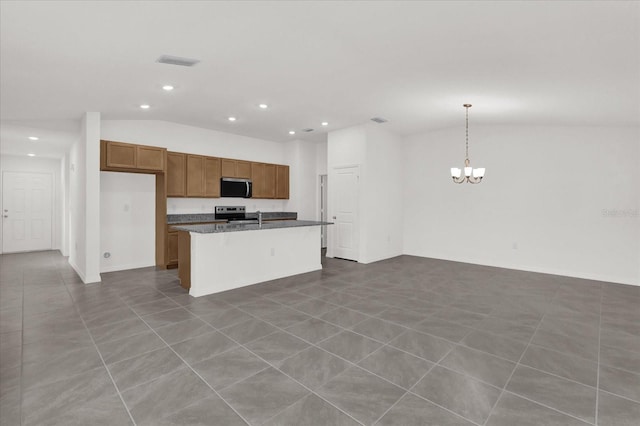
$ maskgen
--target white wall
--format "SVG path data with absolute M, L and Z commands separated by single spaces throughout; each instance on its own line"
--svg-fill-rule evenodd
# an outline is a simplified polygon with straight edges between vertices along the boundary
M 290 199 L 286 206 L 287 211 L 294 211 L 298 212 L 298 219 L 303 220 L 315 220 L 319 213 L 319 208 L 317 202 L 319 190 L 318 185 L 318 172 L 316 158 L 316 143 L 305 141 L 295 140 L 285 144 L 287 163 L 290 164 Z
M 100 271 L 105 272 L 126 269 L 155 266 L 155 175 L 114 172 L 101 172 L 100 187 L 100 203 L 103 212 L 108 210 L 108 214 L 101 214 L 101 244 Z M 110 253 L 110 258 L 103 257 L 106 252 Z
M 100 113 L 92 112 L 86 112 L 82 119 L 81 133 L 78 142 L 72 146 L 69 152 L 70 167 L 69 182 L 69 262 L 85 283 L 100 282 L 100 170 L 99 164 L 100 158 Z
M 53 203 L 52 208 L 52 249 L 61 249 L 64 234 L 63 225 L 64 207 L 63 203 L 64 197 L 61 170 L 61 163 L 60 159 L 21 156 L 7 155 L 0 156 L 0 188 L 2 188 L 2 177 L 4 172 L 20 172 L 43 173 L 52 175 L 52 199 Z M 2 251 L 2 230 L 0 226 L 0 254 Z M 3 208 L 2 203 L 2 198 L 0 195 L 0 212 Z
M 470 158 L 474 167 L 487 167 L 485 181 L 477 185 L 451 183 L 449 167 L 462 167 L 464 159 L 464 128 L 447 129 L 408 137 L 404 149 L 404 253 L 414 255 L 624 283 L 639 283 L 640 235 L 638 154 L 640 141 L 638 128 L 573 127 L 473 126 L 470 137 Z
M 403 217 L 399 212 L 403 211 L 403 193 L 398 189 L 403 187 L 402 138 L 385 130 L 383 125 L 375 124 L 366 124 L 366 174 L 362 192 L 364 197 L 363 206 L 365 214 L 361 216 L 363 220 L 363 239 L 364 249 L 362 259 L 363 263 L 369 263 L 403 254 Z
M 85 194 L 86 187 L 85 182 L 85 142 L 80 140 L 71 147 L 69 154 L 69 209 L 68 213 L 69 217 L 69 263 L 79 275 L 82 280 L 85 281 L 85 269 L 86 265 L 85 258 L 86 254 L 85 247 L 85 237 L 86 233 L 85 224 L 85 207 L 86 203 Z
M 403 235 L 402 220 L 403 198 L 400 189 L 402 185 L 402 139 L 376 124 L 366 124 L 329 133 L 327 157 L 329 212 L 332 217 L 333 208 L 331 204 L 335 190 L 335 168 L 356 165 L 360 165 L 360 173 L 358 197 L 358 223 L 356 232 L 359 246 L 357 260 L 363 263 L 368 263 L 400 255 L 403 247 Z M 329 237 L 327 255 L 333 256 L 332 242 L 336 240 L 334 227 L 328 226 Z
M 60 251 L 63 256 L 68 256 L 68 240 L 69 242 L 68 234 L 69 230 L 68 229 L 69 222 L 68 221 L 69 216 L 68 212 L 69 208 L 69 182 L 68 151 L 60 160 L 60 175 L 61 179 L 59 188 L 61 195 L 61 232 Z

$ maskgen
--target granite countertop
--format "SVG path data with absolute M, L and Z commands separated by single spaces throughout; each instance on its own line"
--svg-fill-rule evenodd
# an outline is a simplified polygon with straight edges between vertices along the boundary
M 186 231 L 198 233 L 220 233 L 229 232 L 250 231 L 299 227 L 329 225 L 334 224 L 331 222 L 326 222 L 302 220 L 281 220 L 283 221 L 263 222 L 262 225 L 256 224 L 236 224 L 232 223 L 212 224 L 186 225 L 174 226 L 173 229 L 180 231 Z
M 216 222 L 226 223 L 226 220 L 215 219 L 215 213 L 204 213 L 200 214 L 167 214 L 167 223 L 168 225 L 193 223 Z M 290 219 L 294 220 L 297 219 L 297 212 L 263 212 L 263 221 L 282 219 Z M 247 219 L 257 219 L 257 212 L 250 212 L 245 215 Z

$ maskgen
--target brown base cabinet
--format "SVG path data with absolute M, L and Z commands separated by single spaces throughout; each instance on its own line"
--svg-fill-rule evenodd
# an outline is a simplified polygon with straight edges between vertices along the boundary
M 178 231 L 171 231 L 166 234 L 168 235 L 167 240 L 167 248 L 168 252 L 167 257 L 167 267 L 177 267 L 178 263 Z
M 179 224 L 171 224 L 166 226 L 166 260 L 166 267 L 170 269 L 178 267 L 180 254 L 178 239 L 179 232 L 172 227 L 181 225 Z M 223 220 L 219 221 L 188 223 L 188 225 L 214 224 L 215 223 L 227 223 Z

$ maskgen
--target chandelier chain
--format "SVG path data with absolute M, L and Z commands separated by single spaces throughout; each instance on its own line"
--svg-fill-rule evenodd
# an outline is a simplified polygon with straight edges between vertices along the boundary
M 465 106 L 466 110 L 466 160 L 470 159 L 469 158 L 469 148 L 468 139 L 469 133 L 468 118 L 468 114 L 469 106 Z

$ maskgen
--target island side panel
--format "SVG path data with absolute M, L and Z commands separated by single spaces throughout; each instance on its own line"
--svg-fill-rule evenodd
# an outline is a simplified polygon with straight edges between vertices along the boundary
M 190 232 L 184 231 L 178 231 L 178 274 L 181 286 L 188 290 L 191 286 L 191 239 Z
M 190 294 L 195 297 L 207 295 L 279 278 L 322 269 L 321 260 L 320 226 L 309 226 L 292 228 L 267 229 L 239 232 L 207 233 L 191 233 L 191 283 Z

